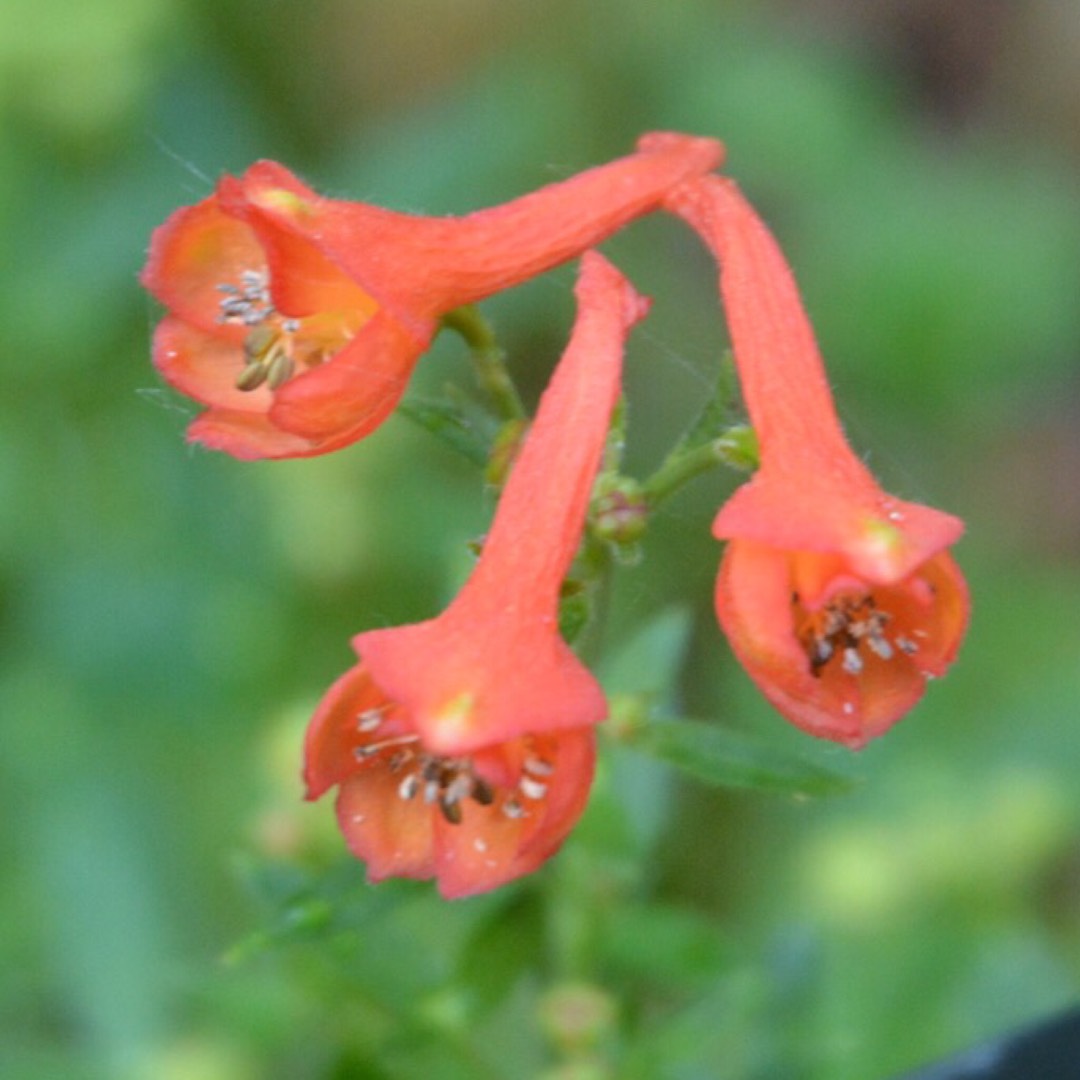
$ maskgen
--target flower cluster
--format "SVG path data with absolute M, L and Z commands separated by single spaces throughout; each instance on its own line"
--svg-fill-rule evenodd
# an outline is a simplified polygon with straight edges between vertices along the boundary
M 310 723 L 303 757 L 308 799 L 337 787 L 340 830 L 372 877 L 434 878 L 447 898 L 488 890 L 537 868 L 558 849 L 586 805 L 595 761 L 595 728 L 608 714 L 603 689 L 560 634 L 560 599 L 599 493 L 620 386 L 624 340 L 649 305 L 593 246 L 641 215 L 663 209 L 689 223 L 715 256 L 737 372 L 760 452 L 760 466 L 717 514 L 713 533 L 727 543 L 716 586 L 716 613 L 737 657 L 774 707 L 807 732 L 857 747 L 888 729 L 953 662 L 967 623 L 965 582 L 947 550 L 963 531 L 957 518 L 885 495 L 843 438 L 818 351 L 790 272 L 772 236 L 730 179 L 716 175 L 723 149 L 714 140 L 664 133 L 642 137 L 634 153 L 498 207 L 453 219 L 417 217 L 319 196 L 280 165 L 261 161 L 239 178 L 224 177 L 211 197 L 175 213 L 155 232 L 142 282 L 169 310 L 154 334 L 154 361 L 163 378 L 207 407 L 189 428 L 189 439 L 246 459 L 309 456 L 337 450 L 369 434 L 396 408 L 413 370 L 448 314 L 580 255 L 576 317 L 568 344 L 517 450 L 473 573 L 445 612 L 425 622 L 361 633 L 353 642 L 358 660 L 328 691 Z M 636 539 L 649 509 L 644 497 L 634 505 Z

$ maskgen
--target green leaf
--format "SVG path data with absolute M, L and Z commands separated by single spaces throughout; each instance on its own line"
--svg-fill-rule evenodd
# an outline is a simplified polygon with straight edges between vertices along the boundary
M 720 931 L 712 919 L 698 913 L 655 901 L 647 904 L 628 901 L 611 907 L 599 931 L 605 965 L 616 974 L 621 985 L 630 979 L 657 984 L 669 991 L 674 988 L 708 983 L 715 980 L 717 972 L 731 966 L 734 958 L 731 944 Z
M 661 698 L 668 692 L 685 654 L 692 623 L 692 614 L 688 608 L 679 606 L 665 609 L 652 618 L 628 641 L 621 646 L 604 664 L 602 681 L 609 694 L 639 696 L 653 700 Z
M 813 796 L 835 795 L 848 791 L 855 785 L 853 779 L 797 756 L 757 742 L 742 734 L 711 724 L 688 720 L 662 720 L 645 725 L 631 731 L 626 740 L 628 745 L 641 752 L 676 766 L 700 781 L 716 786 L 754 789 L 788 795 Z
M 460 402 L 439 400 L 428 398 L 411 397 L 399 404 L 398 411 L 415 423 L 440 439 L 475 465 L 483 468 L 487 465 L 492 443 L 492 436 L 486 425 L 478 422 L 476 416 L 470 415 Z
M 239 859 L 238 870 L 249 890 L 269 910 L 262 926 L 233 944 L 225 953 L 225 962 L 231 964 L 243 963 L 267 951 L 294 943 L 323 939 L 366 926 L 416 894 L 417 889 L 394 882 L 375 887 L 366 883 L 363 872 L 355 862 L 345 860 L 317 874 L 290 864 L 249 856 Z
M 457 977 L 459 983 L 470 991 L 480 1011 L 487 1011 L 503 1003 L 526 972 L 540 969 L 544 959 L 544 911 L 536 891 L 521 890 L 513 892 L 474 928 L 461 952 Z

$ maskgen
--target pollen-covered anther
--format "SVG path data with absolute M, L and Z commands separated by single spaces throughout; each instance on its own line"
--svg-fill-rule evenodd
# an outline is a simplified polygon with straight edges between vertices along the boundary
M 241 272 L 239 286 L 231 283 L 220 283 L 215 287 L 223 296 L 219 303 L 218 321 L 223 324 L 238 324 L 254 327 L 263 323 L 277 313 L 270 298 L 269 275 L 264 271 L 246 270 Z
M 277 390 L 287 382 L 296 372 L 298 353 L 308 366 L 324 359 L 321 350 L 309 348 L 301 350 L 295 338 L 302 326 L 298 318 L 282 317 L 273 304 L 270 293 L 269 275 L 265 271 L 245 270 L 240 274 L 240 284 L 222 283 L 215 287 L 223 296 L 219 303 L 218 323 L 237 324 L 250 328 L 243 342 L 244 365 L 234 384 L 241 392 L 251 392 L 265 384 L 272 390 Z
M 809 613 L 798 607 L 798 596 L 793 598 L 798 611 L 802 613 L 802 623 L 798 636 L 807 654 L 813 675 L 820 676 L 833 657 L 839 655 L 841 671 L 855 678 L 863 673 L 868 658 L 862 650 L 863 644 L 869 653 L 883 661 L 891 661 L 898 651 L 908 657 L 918 651 L 918 645 L 910 638 L 901 634 L 890 641 L 884 631 L 892 619 L 891 613 L 878 609 L 872 595 L 846 595 L 833 598 L 820 611 Z
M 374 732 L 380 725 L 386 712 L 386 708 L 374 708 L 364 710 L 357 715 L 356 722 L 356 726 L 358 731 L 365 734 Z
M 488 782 L 475 774 L 471 759 L 466 757 L 452 758 L 438 756 L 420 751 L 409 755 L 402 765 L 409 764 L 409 769 L 398 784 L 397 795 L 404 801 L 411 801 L 419 795 L 425 805 L 437 806 L 443 817 L 450 824 L 460 824 L 463 818 L 462 804 L 469 798 L 481 806 L 490 806 L 496 801 L 496 792 Z M 399 740 L 385 740 L 361 749 L 368 751 L 362 755 L 367 758 L 392 745 L 399 745 Z M 409 736 L 410 741 L 416 741 L 416 737 Z

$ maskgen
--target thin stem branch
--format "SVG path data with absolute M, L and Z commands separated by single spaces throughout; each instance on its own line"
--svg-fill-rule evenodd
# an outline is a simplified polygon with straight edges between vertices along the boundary
M 493 328 L 474 305 L 466 305 L 455 309 L 442 317 L 443 325 L 459 334 L 468 345 L 476 379 L 491 401 L 499 417 L 504 420 L 518 420 L 527 418 L 527 414 L 516 387 L 505 364 L 505 353 L 498 345 Z

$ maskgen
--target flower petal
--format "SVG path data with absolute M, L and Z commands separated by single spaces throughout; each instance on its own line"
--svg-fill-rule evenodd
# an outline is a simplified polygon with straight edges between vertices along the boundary
M 428 324 L 426 337 L 419 336 L 396 320 L 388 311 L 380 310 L 363 326 L 352 340 L 326 363 L 293 378 L 277 391 L 269 419 L 287 432 L 315 441 L 334 440 L 334 446 L 346 432 L 351 443 L 377 428 L 395 408 L 406 388 L 416 363 L 429 345 L 436 328 L 434 323 Z
M 369 205 L 322 198 L 275 162 L 258 162 L 244 174 L 241 200 L 229 194 L 229 208 L 245 203 L 279 228 L 318 239 L 320 248 L 381 304 L 393 309 L 401 321 L 429 319 L 529 279 L 582 253 L 637 217 L 658 207 L 667 191 L 682 180 L 708 172 L 720 162 L 724 150 L 718 141 L 673 134 L 644 137 L 636 153 L 591 169 L 507 203 L 457 218 L 423 217 L 397 213 Z
M 304 776 L 307 800 L 316 800 L 331 787 L 340 783 L 357 768 L 358 762 L 354 750 L 358 743 L 358 720 L 365 711 L 381 709 L 387 700 L 375 686 L 363 665 L 358 664 L 337 679 L 322 699 L 307 728 L 304 751 Z
M 275 307 L 286 316 L 301 317 L 329 311 L 357 312 L 358 322 L 365 321 L 378 309 L 378 302 L 341 268 L 324 248 L 320 231 L 295 228 L 295 216 L 261 212 L 246 196 L 247 180 L 226 176 L 219 182 L 217 194 L 222 207 L 249 226 L 258 239 L 269 272 Z M 262 162 L 252 167 L 245 176 L 252 176 L 271 171 L 278 180 L 304 192 L 305 198 L 326 201 L 304 187 L 284 167 L 271 162 Z
M 597 253 L 586 253 L 576 291 L 580 310 L 570 341 L 548 387 L 506 483 L 479 561 L 456 599 L 439 618 L 414 625 L 367 632 L 353 641 L 383 691 L 406 708 L 425 744 L 441 753 L 462 753 L 524 734 L 590 726 L 606 716 L 606 701 L 594 677 L 558 635 L 558 592 L 579 544 L 590 495 L 619 390 L 624 340 L 648 306 L 615 268 Z
M 208 333 L 176 317 L 166 316 L 156 328 L 153 341 L 153 362 L 158 371 L 175 388 L 202 404 L 243 412 L 264 413 L 272 400 L 271 392 L 265 386 L 246 392 L 236 389 L 235 382 L 244 367 L 242 343 L 220 333 Z
M 350 440 L 346 438 L 335 444 L 317 444 L 275 427 L 265 415 L 235 410 L 213 408 L 195 418 L 187 429 L 187 440 L 215 450 L 220 450 L 242 460 L 278 459 L 318 455 L 339 445 L 346 445 Z
M 265 271 L 265 258 L 254 231 L 242 221 L 223 212 L 215 195 L 196 204 L 177 210 L 152 234 L 148 259 L 140 275 L 140 283 L 176 315 L 192 325 L 212 334 L 223 332 L 219 320 L 223 295 L 218 285 L 237 285 L 245 271 Z
M 366 863 L 370 880 L 375 883 L 391 876 L 426 879 L 436 873 L 434 808 L 419 799 L 405 800 L 398 795 L 399 778 L 390 770 L 377 762 L 356 771 L 341 784 L 336 809 L 339 825 L 351 851 Z
M 526 805 L 524 817 L 510 818 L 498 806 L 484 807 L 472 803 L 465 805 L 462 823 L 456 826 L 437 819 L 437 873 L 441 895 L 449 899 L 490 890 L 536 870 L 559 849 L 585 807 L 592 781 L 595 757 L 595 736 L 591 728 L 564 732 L 544 740 L 544 756 L 554 766 L 544 799 Z
M 801 584 L 800 560 L 821 557 L 785 551 L 740 538 L 727 545 L 717 581 L 715 599 L 717 617 L 739 661 L 767 699 L 790 721 L 809 733 L 857 748 L 883 733 L 915 705 L 925 691 L 928 678 L 942 675 L 955 658 L 966 627 L 969 602 L 963 577 L 948 553 L 939 553 L 915 569 L 911 577 L 882 587 L 859 581 L 840 559 L 833 559 L 839 589 L 862 589 L 874 602 L 874 610 L 888 613 L 885 628 L 890 655 L 884 658 L 871 649 L 860 649 L 857 671 L 846 670 L 838 656 L 815 672 L 804 644 L 797 635 L 793 599 Z

